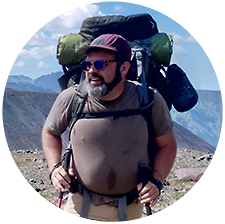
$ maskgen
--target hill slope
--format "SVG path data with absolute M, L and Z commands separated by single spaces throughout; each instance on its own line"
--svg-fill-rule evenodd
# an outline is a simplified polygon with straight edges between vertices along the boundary
M 18 91 L 10 89 L 6 89 L 5 91 L 3 103 L 3 120 L 5 133 L 8 145 L 11 151 L 16 150 L 24 150 L 33 149 L 37 148 L 42 149 L 41 142 L 41 131 L 46 118 L 57 95 L 56 93 L 42 93 L 36 92 Z M 186 129 L 175 123 L 175 131 L 178 142 L 178 146 L 205 152 L 214 152 L 215 148 L 211 146 L 198 137 L 196 136 Z M 68 137 L 66 132 L 63 137 L 64 146 L 65 144 L 66 146 Z
M 199 100 L 197 105 L 191 110 L 184 113 L 179 113 L 174 110 L 171 110 L 171 114 L 174 121 L 178 123 L 203 139 L 211 145 L 216 147 L 218 143 L 221 130 L 222 122 L 222 99 L 220 91 L 214 91 L 198 90 Z

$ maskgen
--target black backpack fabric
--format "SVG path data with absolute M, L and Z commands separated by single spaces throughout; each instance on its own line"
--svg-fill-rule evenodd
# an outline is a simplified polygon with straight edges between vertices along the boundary
M 87 39 L 87 40 L 92 41 L 99 36 L 106 33 L 117 34 L 122 36 L 128 41 L 132 41 L 142 39 L 146 39 L 152 36 L 158 32 L 157 24 L 153 18 L 148 14 L 139 14 L 135 15 L 126 16 L 128 17 L 117 15 L 111 16 L 91 17 L 84 20 L 79 34 Z
M 138 48 L 141 53 L 142 63 L 144 74 L 144 81 L 147 85 L 157 89 L 167 103 L 169 110 L 174 106 L 177 111 L 182 112 L 187 111 L 194 107 L 198 101 L 198 95 L 185 73 L 178 65 L 170 65 L 170 60 L 172 53 L 172 41 L 170 36 L 163 33 L 159 33 L 155 20 L 148 14 L 139 14 L 125 17 L 120 15 L 96 17 L 91 17 L 84 20 L 79 34 L 74 35 L 74 54 L 80 44 L 85 44 L 89 43 L 100 35 L 107 33 L 115 33 L 123 36 L 129 41 L 134 53 Z M 67 64 L 62 64 L 61 54 L 65 58 L 66 53 L 57 51 L 57 57 L 63 68 L 64 75 L 58 80 L 62 91 L 72 85 L 79 83 L 80 78 L 82 71 L 80 64 L 82 60 L 74 64 L 70 64 L 67 60 Z M 137 73 L 137 57 L 133 54 L 131 62 L 131 68 L 127 77 L 127 79 L 143 82 Z M 65 37 L 59 40 L 58 46 L 64 46 L 61 50 L 67 51 L 66 43 L 61 44 L 60 41 L 64 41 L 68 39 Z M 71 46 L 73 46 L 70 41 L 69 45 L 71 53 Z M 71 41 L 72 34 L 69 34 L 69 38 Z M 78 42 L 76 46 L 76 39 L 78 39 Z

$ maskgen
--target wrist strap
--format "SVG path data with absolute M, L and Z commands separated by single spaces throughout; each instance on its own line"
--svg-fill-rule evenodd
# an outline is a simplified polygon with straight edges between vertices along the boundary
M 62 162 L 61 161 L 55 165 L 51 171 L 49 175 L 49 179 L 51 180 L 52 175 L 55 169 L 62 165 Z
M 163 185 L 159 180 L 155 179 L 155 183 L 154 183 L 157 187 L 159 191 L 159 196 L 161 193 L 161 191 L 164 186 Z

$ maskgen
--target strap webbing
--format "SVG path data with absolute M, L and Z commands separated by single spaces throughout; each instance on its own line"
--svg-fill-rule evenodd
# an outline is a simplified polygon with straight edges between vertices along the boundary
M 126 195 L 122 195 L 124 196 L 119 197 L 118 204 L 119 215 L 120 221 L 127 221 L 127 204 Z
M 81 215 L 82 218 L 88 218 L 88 214 L 90 203 L 90 192 L 85 188 L 84 187 L 83 202 L 83 203 Z
M 86 113 L 88 114 L 82 113 L 79 118 L 87 118 L 85 119 L 97 118 L 114 117 L 114 119 L 116 119 L 120 117 L 125 117 L 137 115 L 143 115 L 147 113 L 147 110 L 143 109 L 139 109 L 135 110 L 129 110 L 119 111 L 111 112 L 95 113 Z

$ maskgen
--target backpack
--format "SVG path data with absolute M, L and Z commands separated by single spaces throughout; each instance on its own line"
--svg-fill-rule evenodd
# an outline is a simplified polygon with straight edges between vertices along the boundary
M 139 14 L 141 15 L 121 16 L 113 16 L 93 17 L 86 19 L 83 23 L 79 34 L 70 34 L 64 37 L 60 38 L 58 43 L 57 58 L 63 69 L 64 75 L 58 80 L 62 91 L 63 90 L 79 82 L 82 72 L 80 62 L 84 59 L 77 57 L 76 52 L 79 47 L 87 45 L 99 35 L 107 33 L 115 33 L 123 36 L 128 40 L 132 48 L 131 68 L 127 75 L 127 79 L 140 82 L 137 89 L 140 105 L 140 109 L 136 110 L 130 110 L 114 112 L 90 114 L 83 114 L 82 111 L 86 101 L 87 96 L 82 89 L 82 81 L 72 102 L 71 114 L 72 118 L 70 121 L 69 128 L 71 130 L 78 119 L 87 118 L 98 118 L 110 116 L 114 116 L 114 118 L 130 116 L 138 114 L 142 114 L 147 122 L 149 139 L 148 148 L 148 152 L 150 160 L 150 168 L 152 167 L 154 158 L 157 151 L 154 140 L 153 129 L 151 123 L 151 109 L 154 102 L 153 91 L 148 86 L 158 89 L 165 100 L 169 109 L 173 106 L 181 112 L 191 109 L 198 102 L 198 95 L 188 79 L 186 75 L 178 65 L 170 65 L 173 44 L 172 37 L 164 33 L 159 33 L 155 20 L 148 14 Z M 87 218 L 90 199 L 90 191 L 78 183 L 79 187 L 83 189 L 84 199 L 84 204 L 81 216 Z M 119 198 L 119 212 L 121 221 L 126 221 L 126 209 L 123 208 L 126 206 L 126 194 Z M 146 168 L 153 184 L 155 180 L 152 176 L 150 171 Z M 152 213 L 150 207 L 146 205 L 148 215 Z
M 125 17 L 117 15 L 111 16 L 91 17 L 84 20 L 79 34 L 69 34 L 61 38 L 60 36 L 57 47 L 57 58 L 60 65 L 61 63 L 64 74 L 58 81 L 62 91 L 72 85 L 79 83 L 82 72 L 81 63 L 85 57 L 75 53 L 81 47 L 89 45 L 95 38 L 102 34 L 109 33 L 115 33 L 121 35 L 127 39 L 131 46 L 133 51 L 131 63 L 131 68 L 127 76 L 127 79 L 137 81 L 142 83 L 146 81 L 147 85 L 157 89 L 167 103 L 169 110 L 174 106 L 175 109 L 180 112 L 184 112 L 189 110 L 195 106 L 198 101 L 198 95 L 185 73 L 177 64 L 170 65 L 170 62 L 173 50 L 173 37 L 164 33 L 159 33 L 155 20 L 148 14 L 139 14 Z M 143 68 L 145 73 L 144 80 L 140 80 L 140 75 L 137 75 L 137 61 L 142 63 L 138 66 Z M 136 60 L 138 56 L 140 60 Z

